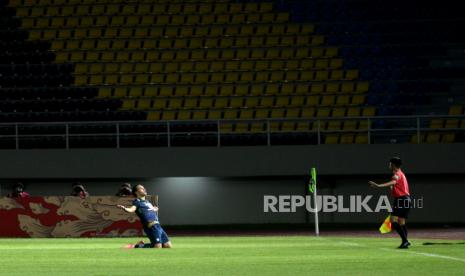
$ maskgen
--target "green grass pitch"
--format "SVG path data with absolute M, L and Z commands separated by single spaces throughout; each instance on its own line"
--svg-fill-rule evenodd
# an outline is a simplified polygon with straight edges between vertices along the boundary
M 424 274 L 463 275 L 465 271 L 465 245 L 421 245 L 425 241 L 440 242 L 439 240 L 423 240 L 413 239 L 413 248 L 406 250 L 398 250 L 399 239 L 393 238 L 308 237 L 302 236 L 249 236 L 245 237 L 172 237 L 174 249 L 120 249 L 125 244 L 138 240 L 133 238 L 51 239 L 0 239 L 0 275 L 7 275 L 176 275 L 296 275 L 316 275 L 320 274 L 349 275 L 419 275 Z

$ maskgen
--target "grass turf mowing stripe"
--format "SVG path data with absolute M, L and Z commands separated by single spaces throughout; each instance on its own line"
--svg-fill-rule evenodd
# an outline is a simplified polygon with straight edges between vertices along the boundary
M 432 274 L 462 275 L 465 267 L 463 263 L 446 259 L 421 256 L 414 254 L 402 254 L 393 248 L 397 245 L 397 239 L 380 237 L 370 238 L 287 236 L 249 236 L 245 237 L 171 237 L 175 248 L 166 250 L 160 249 L 138 249 L 124 250 L 120 249 L 123 244 L 139 241 L 139 238 L 46 239 L 0 239 L 0 275 L 47 275 L 126 275 L 130 274 L 155 275 L 310 275 L 316 274 L 343 275 L 382 275 L 403 274 L 407 275 Z M 423 253 L 453 256 L 457 258 L 465 258 L 465 246 L 419 246 L 416 250 Z M 386 248 L 392 246 L 392 250 L 382 251 L 378 248 Z M 414 239 L 419 244 L 423 241 Z M 401 274 L 398 267 L 402 267 Z

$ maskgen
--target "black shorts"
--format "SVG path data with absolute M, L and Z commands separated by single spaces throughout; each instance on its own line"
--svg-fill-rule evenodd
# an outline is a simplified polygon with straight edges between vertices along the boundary
M 412 202 L 410 196 L 401 196 L 403 197 L 394 198 L 393 204 L 392 207 L 393 210 L 391 214 L 392 216 L 396 216 L 402 218 L 407 219 L 410 209 L 412 206 Z

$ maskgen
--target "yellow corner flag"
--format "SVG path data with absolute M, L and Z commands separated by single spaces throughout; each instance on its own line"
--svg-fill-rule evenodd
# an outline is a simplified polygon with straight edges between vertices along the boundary
M 385 234 L 391 232 L 392 228 L 391 227 L 390 215 L 388 215 L 388 216 L 384 221 L 382 225 L 380 226 L 379 230 L 381 234 Z

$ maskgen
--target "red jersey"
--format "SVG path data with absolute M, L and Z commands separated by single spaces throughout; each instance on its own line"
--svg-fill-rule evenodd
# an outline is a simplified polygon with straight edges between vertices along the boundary
M 392 194 L 395 198 L 403 196 L 410 195 L 409 190 L 408 182 L 406 177 L 403 172 L 399 169 L 392 177 L 392 179 L 396 182 L 392 189 Z

